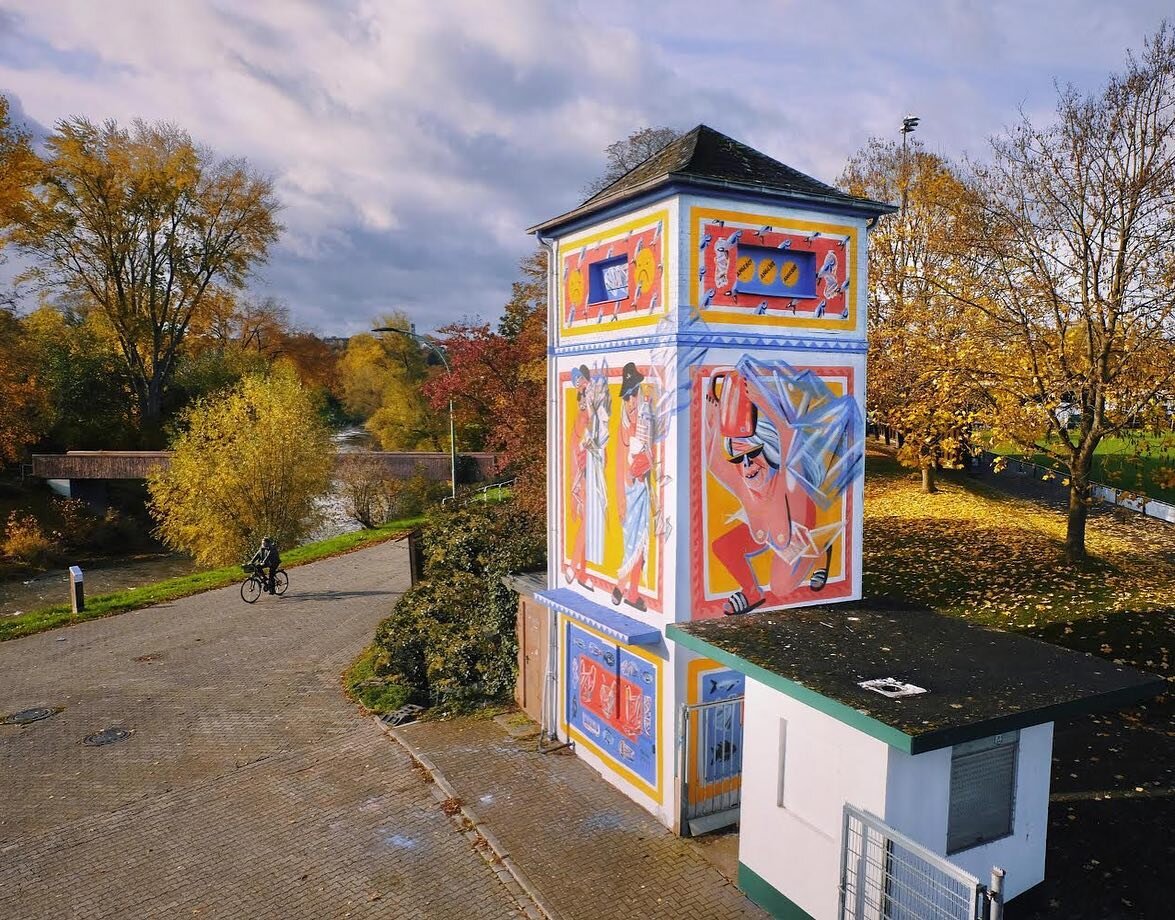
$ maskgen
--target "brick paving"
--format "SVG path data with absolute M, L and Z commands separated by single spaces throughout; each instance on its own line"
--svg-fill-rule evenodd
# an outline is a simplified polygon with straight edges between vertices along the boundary
M 602 920 L 606 918 L 672 918 L 706 920 L 767 917 L 713 867 L 695 841 L 674 837 L 651 816 L 602 779 L 582 761 L 567 752 L 536 754 L 534 740 L 514 739 L 493 720 L 468 718 L 415 724 L 399 729 L 410 744 L 429 758 L 506 849 L 547 903 L 565 920 Z
M 0 918 L 271 917 L 501 918 L 521 916 L 521 905 L 468 838 L 446 817 L 408 756 L 347 702 L 339 687 L 339 674 L 365 643 L 406 582 L 406 549 L 400 544 L 387 544 L 292 570 L 290 594 L 246 606 L 233 587 L 104 620 L 0 644 L 0 715 L 35 706 L 64 707 L 56 717 L 24 727 L 0 725 Z M 130 739 L 104 747 L 82 746 L 83 737 L 111 725 L 132 730 Z

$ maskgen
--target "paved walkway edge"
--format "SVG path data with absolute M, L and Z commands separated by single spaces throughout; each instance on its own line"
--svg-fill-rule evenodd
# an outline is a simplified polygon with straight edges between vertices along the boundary
M 462 802 L 459 812 L 491 850 L 497 859 L 546 920 L 562 920 L 557 911 L 547 903 L 536 887 L 518 865 L 512 860 L 507 849 L 484 823 L 472 808 Z M 372 717 L 378 727 L 402 746 L 408 753 L 429 775 L 445 799 L 461 801 L 460 796 L 428 756 L 413 746 L 404 735 L 394 727 L 385 723 L 377 716 Z

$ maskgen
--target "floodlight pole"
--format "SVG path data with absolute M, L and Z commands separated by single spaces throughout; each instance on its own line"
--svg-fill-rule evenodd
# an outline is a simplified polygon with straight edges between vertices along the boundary
M 443 351 L 434 343 L 413 331 L 390 327 L 379 327 L 372 330 L 373 333 L 396 333 L 410 338 L 429 347 L 441 360 L 447 374 L 452 374 L 451 367 Z M 456 467 L 455 427 L 454 404 L 451 395 L 449 399 L 450 448 L 451 497 L 455 502 L 457 493 Z
M 921 118 L 908 114 L 903 120 L 900 130 L 902 137 L 902 158 L 903 174 L 901 211 L 904 215 L 906 209 L 908 188 L 908 167 L 907 140 L 908 134 L 916 130 Z

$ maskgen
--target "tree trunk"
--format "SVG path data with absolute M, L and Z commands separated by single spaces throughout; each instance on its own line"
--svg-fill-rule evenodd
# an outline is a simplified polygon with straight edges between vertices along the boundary
M 1067 562 L 1075 563 L 1086 559 L 1085 536 L 1089 505 L 1089 484 L 1084 478 L 1072 477 L 1070 481 L 1068 515 L 1064 555 Z
M 891 437 L 891 430 L 889 425 L 883 425 L 882 430 L 885 445 L 888 446 L 890 445 Z
M 938 492 L 935 479 L 935 471 L 933 466 L 923 466 L 921 471 L 922 473 L 922 493 L 931 494 Z

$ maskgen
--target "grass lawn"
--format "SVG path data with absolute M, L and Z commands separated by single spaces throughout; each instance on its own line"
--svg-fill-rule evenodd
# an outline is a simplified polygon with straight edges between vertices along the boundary
M 939 494 L 921 494 L 917 472 L 903 469 L 889 456 L 871 448 L 865 480 L 864 596 L 887 596 L 922 603 L 941 611 L 1000 628 L 1022 629 L 1110 614 L 1140 615 L 1175 608 L 1175 526 L 1103 505 L 1091 511 L 1087 528 L 1087 548 L 1093 559 L 1081 566 L 1068 566 L 1061 561 L 1066 522 L 1064 515 L 1053 509 L 1002 493 L 957 473 L 942 476 Z
M 235 565 L 197 573 L 123 591 L 86 598 L 86 610 L 75 618 L 68 604 L 54 605 L 0 620 L 0 641 L 22 637 L 57 627 L 138 609 L 237 583 L 245 577 L 239 565 Z M 391 539 L 423 521 L 423 516 L 389 523 L 378 528 L 353 532 L 297 547 L 283 554 L 282 565 L 287 568 L 348 552 Z
M 1112 437 L 1104 439 L 1096 449 L 1090 476 L 1095 482 L 1144 495 L 1151 499 L 1175 504 L 1175 490 L 1164 474 L 1175 466 L 1175 446 L 1171 445 L 1172 435 L 1168 434 L 1161 445 L 1157 439 L 1152 439 L 1153 448 L 1142 456 L 1138 455 L 1139 443 L 1145 436 L 1137 438 Z M 1018 457 L 1052 469 L 1062 469 L 1055 461 L 1042 454 L 1030 454 L 1015 446 L 1007 443 L 988 448 L 996 454 Z

